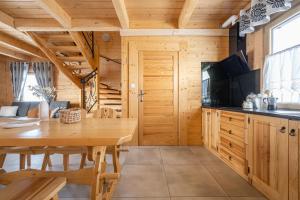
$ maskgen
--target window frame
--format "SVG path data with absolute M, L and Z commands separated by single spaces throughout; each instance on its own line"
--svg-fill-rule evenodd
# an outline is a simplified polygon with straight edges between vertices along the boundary
M 292 15 L 288 17 L 287 17 L 280 22 L 275 25 L 274 26 L 270 28 L 270 54 L 274 54 L 274 30 L 275 29 L 288 23 L 297 18 L 300 18 L 300 11 L 297 12 Z M 277 52 L 275 52 L 276 53 L 284 51 L 297 46 L 300 45 L 300 44 L 298 44 L 293 46 L 292 46 L 285 49 L 281 50 Z

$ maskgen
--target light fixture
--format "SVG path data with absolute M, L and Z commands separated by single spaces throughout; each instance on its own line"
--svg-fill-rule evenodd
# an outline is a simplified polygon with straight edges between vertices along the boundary
M 227 19 L 222 25 L 222 28 L 228 28 L 229 26 L 233 26 L 237 21 L 238 20 L 238 16 L 237 15 L 233 15 Z

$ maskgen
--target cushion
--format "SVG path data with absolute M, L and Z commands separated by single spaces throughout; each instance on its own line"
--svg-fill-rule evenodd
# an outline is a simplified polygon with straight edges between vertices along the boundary
M 28 111 L 28 116 L 27 114 L 28 118 L 38 118 L 39 116 L 39 107 L 32 107 L 34 108 L 30 108 Z
M 51 109 L 50 116 L 50 118 L 57 118 L 57 113 L 58 113 L 60 109 L 58 106 L 56 109 L 55 107 L 52 111 Z
M 70 108 L 70 102 L 68 101 L 52 101 L 50 104 L 50 110 L 51 112 L 50 117 L 53 118 L 59 118 L 59 110 L 63 109 L 67 109 Z M 53 112 L 53 117 L 51 117 L 52 111 L 55 111 L 53 110 L 57 108 L 59 108 L 54 114 Z
M 22 117 L 26 117 L 27 115 L 27 113 L 29 109 L 31 103 L 29 102 L 14 102 L 13 101 L 12 106 L 18 106 L 17 116 Z
M 18 106 L 2 106 L 0 109 L 0 116 L 5 117 L 16 117 L 18 109 Z

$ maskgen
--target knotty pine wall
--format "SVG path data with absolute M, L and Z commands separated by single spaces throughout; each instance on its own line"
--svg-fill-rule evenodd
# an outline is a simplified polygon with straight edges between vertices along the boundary
M 95 34 L 96 41 L 100 51 L 100 54 L 106 57 L 116 60 L 121 60 L 121 40 L 120 33 L 118 32 L 99 32 Z M 120 89 L 121 79 L 121 65 L 115 63 L 102 58 L 100 58 L 100 66 L 99 70 L 100 78 L 100 82 L 108 85 L 115 89 Z M 102 36 L 103 38 L 103 34 L 107 34 L 111 37 L 109 41 L 103 41 Z
M 2 58 L 2 55 L 0 58 L 0 97 L 0 106 L 7 105 L 11 105 L 11 104 L 13 100 L 12 86 L 11 79 L 11 75 L 8 63 L 8 61 L 6 58 Z
M 57 92 L 57 96 L 56 100 L 59 101 L 70 101 L 72 107 L 79 107 L 81 103 L 81 90 L 73 83 L 62 73 L 56 68 L 54 66 L 54 87 L 56 88 Z
M 149 46 L 154 45 L 163 45 L 169 42 L 176 43 L 180 46 L 179 61 L 179 121 L 179 140 L 180 145 L 198 145 L 202 144 L 201 133 L 201 62 L 215 61 L 219 61 L 228 56 L 228 37 L 213 37 L 205 36 L 183 37 L 173 37 L 122 37 L 122 107 L 123 117 L 132 117 L 129 105 L 131 100 L 136 101 L 135 96 L 132 100 L 132 94 L 136 95 L 136 91 L 133 91 L 128 87 L 131 82 L 129 73 L 129 59 L 129 48 L 130 44 L 135 43 L 148 42 Z M 134 144 L 137 145 L 137 140 L 138 134 L 136 134 L 134 140 Z

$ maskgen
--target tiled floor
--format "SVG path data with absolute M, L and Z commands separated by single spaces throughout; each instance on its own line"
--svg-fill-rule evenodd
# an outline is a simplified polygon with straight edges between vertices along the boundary
M 121 178 L 117 188 L 114 194 L 114 200 L 266 200 L 262 195 L 215 156 L 205 149 L 201 147 L 131 147 L 128 153 L 122 153 L 121 157 L 121 161 L 123 165 Z M 76 185 L 68 185 L 58 194 L 62 200 L 84 200 L 88 199 L 89 193 L 89 187 Z M 15 155 L 10 155 L 5 164 L 5 170 L 13 170 L 18 168 L 18 160 Z M 53 160 L 54 168 L 60 168 L 61 156 L 54 156 Z M 72 167 L 78 167 L 79 156 L 72 156 L 71 161 Z M 41 164 L 41 156 L 35 156 L 33 160 L 33 165 L 37 167 Z

